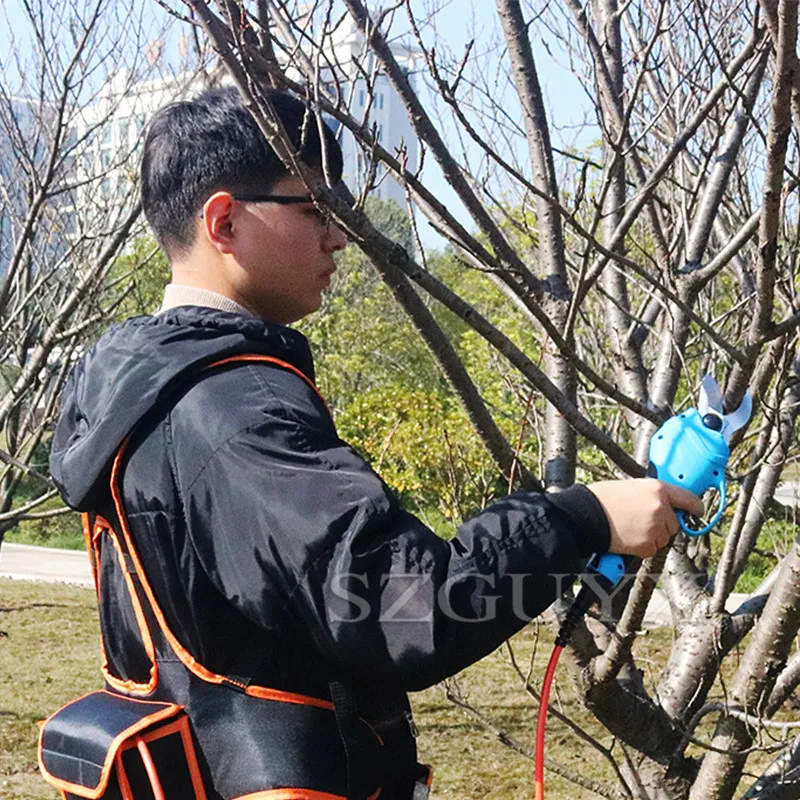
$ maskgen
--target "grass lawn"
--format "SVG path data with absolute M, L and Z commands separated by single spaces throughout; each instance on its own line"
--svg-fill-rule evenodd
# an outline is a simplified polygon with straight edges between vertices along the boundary
M 36 724 L 63 703 L 101 686 L 94 594 L 90 589 L 0 579 L 0 798 L 6 800 L 55 800 L 57 794 L 40 778 L 36 764 Z M 527 750 L 533 751 L 536 708 L 524 690 L 505 646 L 458 676 L 455 686 L 459 696 L 495 722 L 496 732 L 491 732 L 447 698 L 444 686 L 435 686 L 412 697 L 419 734 L 420 759 L 435 766 L 433 800 L 528 800 L 533 794 L 533 762 L 501 743 L 496 730 L 515 739 Z M 548 724 L 547 755 L 563 766 L 590 779 L 613 783 L 610 767 L 600 754 L 552 718 Z M 533 657 L 532 677 L 538 687 L 553 643 L 546 625 L 531 625 L 513 640 L 514 659 L 526 673 Z M 651 687 L 667 659 L 672 633 L 666 628 L 644 634 L 637 642 L 638 663 L 645 669 L 645 679 Z M 608 747 L 611 737 L 579 707 L 570 688 L 566 667 L 559 669 L 551 704 L 576 720 Z M 558 777 L 550 770 L 547 777 L 548 800 L 587 800 L 598 796 Z M 710 729 L 697 731 L 707 741 Z
M 49 800 L 58 796 L 39 776 L 36 764 L 36 723 L 65 702 L 101 686 L 94 595 L 91 589 L 0 579 L 0 796 L 5 800 Z M 531 798 L 533 781 L 533 763 L 505 746 L 466 713 L 447 699 L 444 687 L 438 686 L 412 696 L 419 732 L 420 759 L 435 766 L 434 800 L 477 798 Z M 507 651 L 501 649 L 458 677 L 457 685 L 464 698 L 474 703 L 527 748 L 532 749 L 536 712 L 511 666 Z M 548 751 L 566 765 L 591 777 L 609 779 L 606 765 L 595 753 L 553 722 L 549 725 Z M 552 776 L 548 782 L 548 797 L 579 800 L 596 796 Z M 536 626 L 532 626 L 514 641 L 515 655 L 526 670 L 536 637 Z M 549 653 L 549 645 L 541 642 L 533 674 L 540 679 Z M 576 709 L 569 692 L 561 690 L 561 707 L 570 712 Z
M 59 796 L 39 776 L 36 760 L 37 722 L 71 699 L 101 686 L 95 601 L 93 590 L 50 584 L 0 579 L 0 796 L 5 800 L 37 800 Z

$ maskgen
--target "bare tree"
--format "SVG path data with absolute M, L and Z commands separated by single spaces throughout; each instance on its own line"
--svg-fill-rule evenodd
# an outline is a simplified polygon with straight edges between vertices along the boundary
M 57 494 L 46 471 L 48 441 L 58 397 L 74 360 L 98 332 L 130 287 L 131 277 L 111 271 L 129 239 L 140 230 L 140 210 L 135 191 L 136 162 L 146 114 L 140 95 L 157 91 L 162 103 L 191 76 L 166 76 L 160 51 L 165 40 L 165 26 L 148 21 L 145 8 L 132 9 L 102 0 L 63 5 L 52 0 L 22 0 L 22 19 L 7 25 L 12 39 L 5 58 L 0 60 L 0 377 L 0 427 L 3 432 L 0 448 L 0 536 L 22 519 L 41 518 L 67 512 L 63 507 L 36 509 Z
M 187 0 L 172 11 L 206 34 L 275 149 L 367 254 L 427 342 L 502 473 L 515 474 L 518 448 L 505 437 L 427 300 L 432 298 L 466 323 L 537 391 L 546 419 L 541 445 L 544 484 L 555 489 L 569 485 L 589 461 L 610 475 L 643 475 L 650 435 L 669 414 L 694 401 L 700 378 L 708 370 L 724 380 L 726 407 L 736 408 L 750 385 L 759 408 L 730 469 L 733 515 L 726 516 L 722 556 L 679 535 L 670 549 L 641 564 L 634 579 L 619 596 L 612 628 L 590 621 L 579 631 L 571 648 L 573 676 L 585 704 L 622 745 L 623 758 L 597 745 L 615 765 L 616 785 L 589 782 L 598 795 L 650 798 L 733 798 L 750 755 L 800 681 L 800 661 L 789 654 L 800 625 L 800 548 L 796 542 L 767 581 L 732 613 L 725 605 L 752 553 L 784 464 L 798 456 L 794 433 L 799 399 L 797 268 L 797 127 L 800 117 L 796 0 L 723 0 L 715 4 L 603 0 L 560 2 L 496 0 L 497 24 L 454 53 L 436 32 L 437 6 L 402 0 L 376 12 L 359 0 L 297 4 L 282 0 L 221 0 L 218 10 L 203 0 Z M 386 238 L 366 219 L 360 201 L 308 171 L 297 158 L 264 92 L 265 86 L 287 87 L 308 101 L 310 125 L 332 120 L 360 149 L 362 196 L 387 175 L 401 184 L 418 211 L 446 238 L 463 269 L 496 286 L 544 343 L 543 363 L 427 267 L 423 246 L 411 253 Z M 553 145 L 559 120 L 548 114 L 535 52 L 539 38 L 567 62 L 583 85 L 599 147 L 573 153 Z M 646 686 L 631 650 L 659 576 L 674 610 L 676 637 L 669 664 L 656 686 Z M 388 82 L 404 104 L 417 147 L 427 163 L 434 161 L 460 202 L 444 204 L 402 147 L 389 152 L 382 143 L 376 106 L 380 81 Z M 748 791 L 748 798 L 783 798 L 800 762 L 796 740 Z M 709 702 L 709 692 L 731 653 L 750 634 L 723 703 Z M 711 742 L 699 740 L 694 728 L 711 713 L 717 722 Z M 340 48 L 347 27 L 356 30 L 360 47 Z M 411 62 L 398 53 L 397 36 L 410 43 Z M 587 788 L 586 779 L 563 767 L 560 774 Z M 517 473 L 527 485 L 537 485 L 534 468 Z M 700 758 L 689 753 L 690 742 L 703 748 Z

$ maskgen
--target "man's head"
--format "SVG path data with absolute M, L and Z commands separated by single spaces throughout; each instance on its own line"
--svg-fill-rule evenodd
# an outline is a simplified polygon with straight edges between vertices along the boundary
M 150 122 L 144 146 L 141 168 L 141 188 L 144 213 L 162 247 L 169 256 L 191 247 L 195 235 L 196 221 L 206 199 L 216 192 L 226 190 L 234 194 L 265 193 L 288 174 L 284 165 L 270 146 L 234 87 L 207 90 L 193 100 L 174 103 L 159 110 Z M 273 91 L 267 94 L 290 138 L 307 165 L 321 170 L 323 155 L 316 118 L 308 115 L 304 103 L 285 93 Z M 341 178 L 342 156 L 338 143 L 330 130 L 325 126 L 326 154 L 334 182 Z
M 173 280 L 218 291 L 236 300 L 255 313 L 278 322 L 292 322 L 319 307 L 321 290 L 326 286 L 335 267 L 331 254 L 345 245 L 344 234 L 335 226 L 330 226 L 314 206 L 301 179 L 289 173 L 266 140 L 234 88 L 207 91 L 194 100 L 176 103 L 159 110 L 151 122 L 144 146 L 141 173 L 142 202 L 145 215 L 173 265 Z M 316 120 L 300 101 L 284 93 L 272 92 L 268 95 L 304 164 L 322 172 L 323 152 Z M 323 125 L 328 172 L 335 182 L 341 177 L 342 159 L 340 148 L 329 128 Z

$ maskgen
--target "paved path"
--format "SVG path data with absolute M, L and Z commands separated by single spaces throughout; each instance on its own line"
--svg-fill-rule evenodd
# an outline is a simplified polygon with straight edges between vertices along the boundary
M 0 577 L 8 577 L 16 579 L 66 583 L 89 587 L 93 586 L 88 559 L 84 551 L 73 551 L 8 543 L 3 543 L 0 547 Z M 654 627 L 671 624 L 671 614 L 666 596 L 657 588 L 648 608 L 645 619 L 645 626 Z M 747 596 L 736 594 L 730 597 L 727 604 L 728 611 L 733 611 Z
M 774 499 L 779 503 L 788 507 L 795 507 L 800 506 L 800 482 L 792 481 L 779 484 L 775 492 Z
M 0 547 L 0 577 L 9 577 L 17 579 L 64 583 L 92 587 L 93 583 L 87 554 L 83 551 L 76 551 L 8 543 L 4 542 Z
M 672 624 L 672 616 L 667 597 L 665 593 L 660 589 L 656 589 L 653 594 L 645 615 L 644 624 L 645 627 L 656 627 Z M 727 599 L 725 604 L 727 612 L 733 612 L 747 599 L 749 595 L 742 593 L 732 593 Z
M 66 583 L 89 587 L 93 586 L 87 555 L 82 551 L 73 551 L 7 543 L 0 545 L 0 577 L 9 577 L 19 579 Z M 645 625 L 667 625 L 671 623 L 671 615 L 666 597 L 657 589 L 646 612 Z M 800 482 L 784 482 L 776 490 L 775 499 L 786 506 L 800 506 Z M 737 594 L 731 596 L 726 604 L 729 611 L 733 611 L 747 596 Z

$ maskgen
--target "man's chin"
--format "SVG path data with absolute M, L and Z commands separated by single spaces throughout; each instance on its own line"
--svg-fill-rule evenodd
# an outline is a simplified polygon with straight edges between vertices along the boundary
M 315 300 L 311 301 L 302 308 L 297 308 L 291 316 L 290 320 L 283 323 L 283 324 L 290 325 L 300 321 L 306 317 L 312 314 L 320 309 L 322 305 L 322 296 L 320 292 Z

